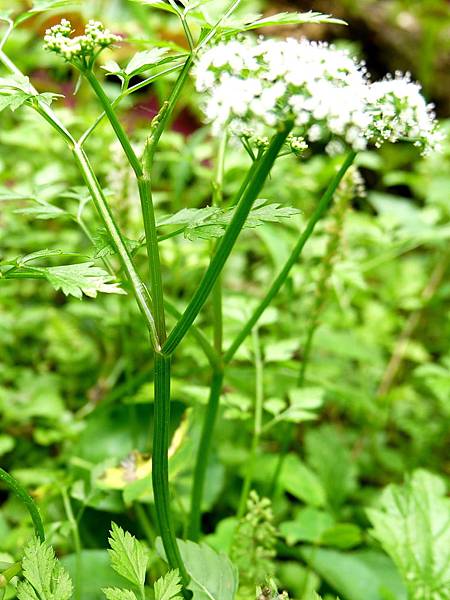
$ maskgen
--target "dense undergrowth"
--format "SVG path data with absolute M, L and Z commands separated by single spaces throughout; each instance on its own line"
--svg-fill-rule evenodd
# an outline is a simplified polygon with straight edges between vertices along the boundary
M 273 37 L 325 35 L 357 57 L 366 40 L 349 39 L 346 26 L 322 16 L 272 16 L 280 7 L 244 0 L 240 3 L 202 2 L 37 2 L 26 18 L 18 17 L 27 7 L 18 2 L 2 4 L 0 102 L 0 480 L 0 597 L 28 600 L 157 599 L 231 600 L 258 599 L 439 600 L 450 598 L 449 426 L 450 408 L 449 297 L 450 131 L 442 89 L 432 79 L 445 62 L 443 40 L 450 25 L 446 2 L 388 3 L 390 16 L 412 47 L 421 31 L 428 41 L 427 72 L 410 47 L 398 61 L 423 79 L 429 99 L 436 100 L 442 138 L 440 150 L 426 155 L 406 140 L 376 148 L 374 136 L 356 155 L 344 145 L 328 147 L 323 138 L 284 131 L 239 131 L 240 139 L 224 124 L 203 125 L 208 93 L 190 75 L 189 43 L 203 48 L 242 29 Z M 79 36 L 90 18 L 100 18 L 118 39 L 97 37 L 96 68 L 78 62 L 85 52 L 46 37 L 49 52 L 42 47 L 46 29 L 68 18 Z M 336 1 L 338 17 L 365 19 L 359 5 Z M 383 48 L 367 58 L 369 66 L 382 63 Z M 228 8 L 235 8 L 234 16 L 218 22 Z M 235 200 L 244 212 L 239 227 Z M 9 18 L 18 18 L 8 38 Z M 297 4 L 290 9 L 316 8 Z

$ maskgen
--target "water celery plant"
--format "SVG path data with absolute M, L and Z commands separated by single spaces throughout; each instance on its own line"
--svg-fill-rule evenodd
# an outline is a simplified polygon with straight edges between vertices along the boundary
M 209 398 L 204 411 L 193 476 L 187 536 L 196 542 L 202 535 L 202 509 L 206 476 L 223 387 L 229 365 L 248 336 L 253 335 L 256 381 L 254 432 L 237 517 L 242 520 L 250 496 L 256 453 L 263 434 L 264 364 L 258 331 L 259 320 L 287 281 L 320 220 L 324 218 L 341 183 L 361 151 L 384 143 L 409 140 L 426 153 L 439 142 L 433 111 L 410 78 L 398 75 L 371 84 L 364 66 L 344 50 L 305 40 L 256 39 L 241 33 L 279 23 L 336 22 L 329 17 L 315 13 L 280 15 L 265 19 L 244 16 L 236 20 L 230 18 L 241 2 L 233 1 L 218 19 L 211 21 L 206 12 L 194 12 L 206 2 L 168 2 L 149 3 L 180 18 L 188 50 L 170 55 L 171 47 L 140 52 L 123 68 L 112 62 L 104 69 L 121 81 L 120 95 L 111 100 L 97 69 L 99 53 L 124 41 L 98 21 L 89 21 L 81 35 L 74 35 L 72 24 L 66 19 L 46 30 L 44 47 L 71 65 L 90 88 L 102 111 L 79 138 L 67 128 L 51 105 L 56 96 L 38 92 L 3 49 L 9 35 L 21 21 L 11 22 L 0 46 L 0 60 L 11 76 L 0 81 L 1 103 L 14 109 L 23 104 L 35 110 L 64 142 L 88 190 L 101 223 L 120 262 L 121 274 L 105 259 L 106 271 L 90 262 L 56 267 L 35 267 L 33 261 L 56 255 L 45 251 L 2 265 L 1 279 L 44 278 L 66 294 L 96 296 L 98 292 L 124 293 L 119 281 L 132 292 L 149 334 L 153 366 L 154 403 L 151 471 L 157 528 L 162 540 L 161 556 L 179 573 L 185 598 L 197 583 L 191 557 L 202 548 L 177 540 L 177 529 L 172 515 L 169 482 L 172 364 L 181 343 L 190 332 L 206 356 L 211 368 Z M 154 181 L 158 158 L 159 143 L 179 105 L 181 95 L 192 75 L 202 112 L 217 140 L 217 158 L 211 186 L 212 207 L 206 224 L 215 226 L 209 263 L 183 311 L 174 306 L 167 297 L 165 286 L 166 268 L 160 252 L 160 243 L 173 235 L 160 236 L 154 200 Z M 339 157 L 339 167 L 296 236 L 296 240 L 278 274 L 227 348 L 224 343 L 223 300 L 225 293 L 222 275 L 243 229 L 260 215 L 260 194 L 282 157 L 289 155 L 299 161 L 319 147 Z M 85 148 L 105 117 L 115 135 L 134 178 L 139 199 L 142 237 L 134 249 L 131 245 Z M 119 116 L 121 100 L 156 80 L 176 72 L 177 78 L 145 133 L 145 147 L 138 151 Z M 238 190 L 228 197 L 224 189 L 227 152 L 238 140 L 251 159 Z M 141 597 L 145 598 L 145 556 L 121 530 L 113 527 L 113 536 L 134 547 L 142 566 L 135 583 Z M 212 309 L 212 342 L 194 323 L 210 298 Z M 317 324 L 317 314 L 310 324 L 300 379 L 303 386 L 309 351 Z M 42 542 L 43 530 L 33 505 L 21 491 Z M 141 274 L 135 254 L 141 246 L 146 254 L 145 274 Z M 146 70 L 156 70 L 151 76 L 131 86 L 132 78 Z M 1 470 L 0 477 L 17 492 L 20 488 Z M 176 319 L 171 331 L 167 330 L 168 314 Z M 235 585 L 233 565 L 225 563 Z M 106 597 L 118 597 L 114 591 L 105 591 Z

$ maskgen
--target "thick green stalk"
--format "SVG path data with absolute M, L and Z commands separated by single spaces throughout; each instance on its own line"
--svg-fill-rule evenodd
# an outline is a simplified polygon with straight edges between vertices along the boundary
M 26 507 L 32 520 L 37 537 L 43 542 L 45 541 L 45 535 L 43 523 L 38 509 L 35 503 L 31 497 L 19 482 L 13 477 L 1 468 L 0 469 L 0 480 L 4 482 L 10 489 L 23 503 Z
M 244 225 L 253 204 L 262 188 L 265 181 L 291 129 L 290 124 L 274 136 L 267 150 L 255 168 L 252 179 L 248 184 L 237 207 L 233 217 L 225 233 L 209 266 L 182 317 L 172 331 L 163 347 L 163 353 L 171 355 L 184 337 L 205 303 L 221 272 Z
M 170 420 L 170 358 L 159 353 L 155 353 L 155 394 L 154 417 L 154 428 L 152 470 L 152 477 L 155 506 L 160 533 L 168 562 L 171 568 L 179 570 L 184 586 L 189 582 L 189 577 L 184 566 L 178 547 L 170 511 L 170 500 L 168 478 L 168 455 Z
M 300 236 L 288 259 L 266 295 L 255 310 L 255 311 L 224 355 L 224 362 L 227 363 L 231 361 L 234 355 L 279 291 L 285 282 L 292 268 L 297 261 L 307 241 L 312 234 L 317 224 L 326 212 L 333 198 L 335 192 L 339 184 L 347 171 L 353 163 L 356 156 L 356 152 L 350 151 L 343 164 L 338 172 L 329 185 L 316 207 L 305 229 Z
M 212 380 L 209 398 L 204 417 L 200 441 L 197 453 L 191 497 L 190 519 L 188 531 L 188 538 L 196 542 L 200 536 L 201 526 L 201 516 L 205 479 L 211 447 L 212 435 L 218 412 L 223 381 L 223 370 L 215 370 L 212 376 Z

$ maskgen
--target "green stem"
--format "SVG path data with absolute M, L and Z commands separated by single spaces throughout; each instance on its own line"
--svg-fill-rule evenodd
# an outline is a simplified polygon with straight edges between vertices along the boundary
M 170 420 L 170 358 L 159 353 L 155 353 L 155 392 L 153 449 L 152 458 L 152 479 L 156 513 L 159 530 L 169 565 L 172 569 L 178 569 L 185 587 L 189 581 L 189 577 L 187 573 L 178 548 L 172 519 L 170 511 L 170 499 L 168 479 L 168 455 Z
M 97 96 L 110 123 L 116 135 L 135 174 L 138 178 L 143 175 L 142 167 L 139 159 L 133 148 L 129 139 L 115 113 L 112 103 L 105 92 L 103 88 L 91 70 L 83 71 L 83 74 L 91 86 Z
M 136 502 L 134 505 L 134 510 L 139 523 L 144 534 L 150 546 L 152 549 L 155 545 L 156 536 L 153 527 L 144 507 L 140 503 Z
M 274 136 L 267 150 L 255 168 L 252 179 L 248 184 L 236 209 L 234 215 L 198 288 L 191 300 L 182 317 L 174 327 L 162 349 L 164 354 L 172 354 L 186 334 L 206 301 L 220 274 L 244 225 L 253 204 L 262 188 L 265 181 L 292 126 L 288 125 L 280 132 Z
M 224 355 L 224 362 L 227 363 L 231 361 L 234 355 L 279 291 L 285 282 L 292 268 L 296 263 L 307 241 L 312 234 L 317 224 L 326 212 L 333 198 L 333 196 L 339 184 L 347 171 L 353 163 L 356 156 L 356 152 L 350 151 L 345 159 L 343 164 L 338 172 L 329 185 L 316 207 L 305 229 L 301 234 L 297 242 L 288 259 L 266 295 L 255 310 L 255 311 Z
M 41 542 L 45 542 L 45 535 L 43 523 L 37 506 L 34 501 L 22 485 L 13 477 L 0 467 L 0 478 L 23 503 L 26 507 L 32 520 L 36 534 Z
M 1 590 L 7 587 L 8 584 L 12 579 L 20 574 L 22 570 L 22 562 L 18 561 L 10 566 L 1 573 L 0 574 L 0 598 L 3 598 Z
M 255 389 L 254 427 L 250 455 L 246 466 L 246 470 L 237 516 L 240 520 L 244 515 L 253 479 L 256 457 L 261 437 L 264 394 L 264 368 L 261 351 L 258 332 L 255 328 L 252 333 L 253 341 L 255 364 Z
M 200 536 L 202 505 L 205 480 L 212 439 L 212 435 L 217 416 L 224 375 L 222 370 L 215 370 L 213 373 L 209 399 L 203 422 L 200 441 L 197 453 L 191 497 L 190 519 L 188 531 L 188 538 L 196 542 Z
M 160 348 L 160 343 L 151 306 L 151 300 L 147 290 L 136 271 L 134 264 L 123 237 L 117 225 L 98 181 L 95 175 L 88 159 L 83 149 L 76 143 L 73 151 L 73 155 L 91 195 L 98 213 L 100 216 L 104 225 L 108 232 L 120 258 L 121 264 L 133 289 L 134 294 L 138 305 L 143 315 L 150 333 L 153 346 L 157 352 Z
M 82 570 L 81 553 L 82 549 L 78 526 L 78 523 L 74 516 L 71 503 L 65 488 L 64 487 L 61 491 L 64 506 L 67 518 L 71 528 L 74 542 L 76 562 L 75 581 L 75 599 L 80 600 L 81 596 L 81 584 Z
M 168 124 L 187 79 L 194 60 L 194 55 L 192 52 L 187 59 L 178 77 L 174 87 L 167 101 L 162 107 L 159 113 L 154 120 L 151 133 L 147 140 L 144 155 L 144 171 L 147 176 L 151 177 L 156 150 L 160 139 Z

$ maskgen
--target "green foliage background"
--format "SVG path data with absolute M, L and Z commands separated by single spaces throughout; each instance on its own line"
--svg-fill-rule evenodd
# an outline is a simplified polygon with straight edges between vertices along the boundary
M 448 557 L 448 546 L 437 547 L 436 528 L 423 514 L 449 514 L 442 482 L 420 470 L 406 486 L 382 491 L 390 483 L 400 484 L 416 469 L 428 470 L 449 484 L 450 338 L 450 169 L 448 60 L 450 16 L 446 0 L 384 1 L 263 2 L 247 0 L 245 11 L 320 10 L 348 20 L 348 28 L 319 25 L 289 30 L 290 34 L 334 40 L 367 58 L 369 69 L 379 76 L 394 68 L 412 71 L 436 106 L 446 137 L 441 154 L 422 159 L 412 147 L 399 145 L 362 153 L 357 161 L 367 194 L 352 201 L 339 220 L 335 210 L 323 221 L 289 280 L 261 321 L 257 341 L 263 365 L 265 424 L 276 421 L 262 438 L 257 457 L 254 485 L 261 496 L 270 494 L 277 541 L 261 558 L 269 575 L 296 600 L 312 599 L 314 591 L 348 600 L 406 598 L 450 598 L 448 582 L 432 596 L 419 595 L 423 581 L 445 581 L 445 567 L 438 573 L 431 571 L 434 553 Z M 152 414 L 150 399 L 152 365 L 145 328 L 130 296 L 101 295 L 95 300 L 66 297 L 41 280 L 0 281 L 0 461 L 33 494 L 44 517 L 51 542 L 70 571 L 78 534 L 83 548 L 83 600 L 101 597 L 100 588 L 117 584 L 107 561 L 107 537 L 112 518 L 154 547 L 155 537 L 149 467 Z M 60 141 L 28 110 L 0 113 L 0 259 L 9 259 L 45 248 L 77 252 L 98 263 L 109 253 L 77 172 Z M 287 218 L 245 230 L 225 270 L 224 336 L 229 343 L 286 258 L 300 230 L 339 162 L 317 153 L 303 160 L 281 159 L 264 190 L 264 198 L 293 209 Z M 77 82 L 72 70 L 42 50 L 42 31 L 63 14 L 76 19 L 101 17 L 113 30 L 126 34 L 132 41 L 104 56 L 121 62 L 160 38 L 181 43 L 182 35 L 176 20 L 133 1 L 88 2 L 35 16 L 17 31 L 5 48 L 39 89 L 66 95 L 56 106 L 74 131 L 81 133 L 100 111 L 85 84 L 72 95 Z M 246 340 L 227 373 L 212 461 L 208 470 L 204 524 L 208 541 L 214 549 L 232 553 L 234 520 L 249 452 L 255 391 L 255 339 Z M 172 131 L 163 137 L 157 160 L 155 195 L 160 220 L 184 208 L 203 208 L 210 203 L 215 143 L 201 123 L 197 97 L 189 86 L 182 99 Z M 185 526 L 194 456 L 209 382 L 206 360 L 190 336 L 181 347 L 174 365 L 173 453 L 170 460 L 174 507 L 180 534 Z M 141 236 L 136 191 L 110 128 L 103 122 L 87 145 L 110 201 L 131 241 Z M 208 262 L 211 242 L 193 234 L 161 241 L 166 286 L 175 305 L 183 309 Z M 0 552 L 18 559 L 33 529 L 18 499 L 2 491 L 0 498 Z M 161 97 L 166 97 L 173 80 L 169 77 L 127 100 L 121 116 L 139 148 Z M 230 198 L 248 169 L 248 156 L 236 145 L 227 155 L 224 196 Z M 300 394 L 299 406 L 307 409 L 316 398 L 323 401 L 318 420 L 291 425 L 283 412 L 295 393 Z M 298 378 L 311 319 L 318 319 L 304 387 L 299 391 Z M 276 490 L 269 488 L 284 442 L 293 426 L 294 432 Z M 421 523 L 422 540 L 405 542 L 406 519 Z M 415 570 L 414 552 L 431 557 L 411 584 L 406 575 Z M 165 570 L 154 550 L 149 566 L 154 580 Z M 208 304 L 198 324 L 210 336 L 211 317 Z M 266 540 L 252 537 L 257 547 L 270 548 L 271 527 L 263 526 Z M 329 241 L 339 226 L 339 241 L 329 254 Z M 243 549 L 251 536 L 246 529 L 237 538 Z M 0 8 L 16 10 L 27 3 L 9 2 Z M 118 82 L 110 78 L 107 90 L 117 94 Z M 395 493 L 401 496 L 391 521 Z M 286 35 L 286 29 L 274 28 L 272 35 Z M 399 540 L 392 550 L 392 530 Z

